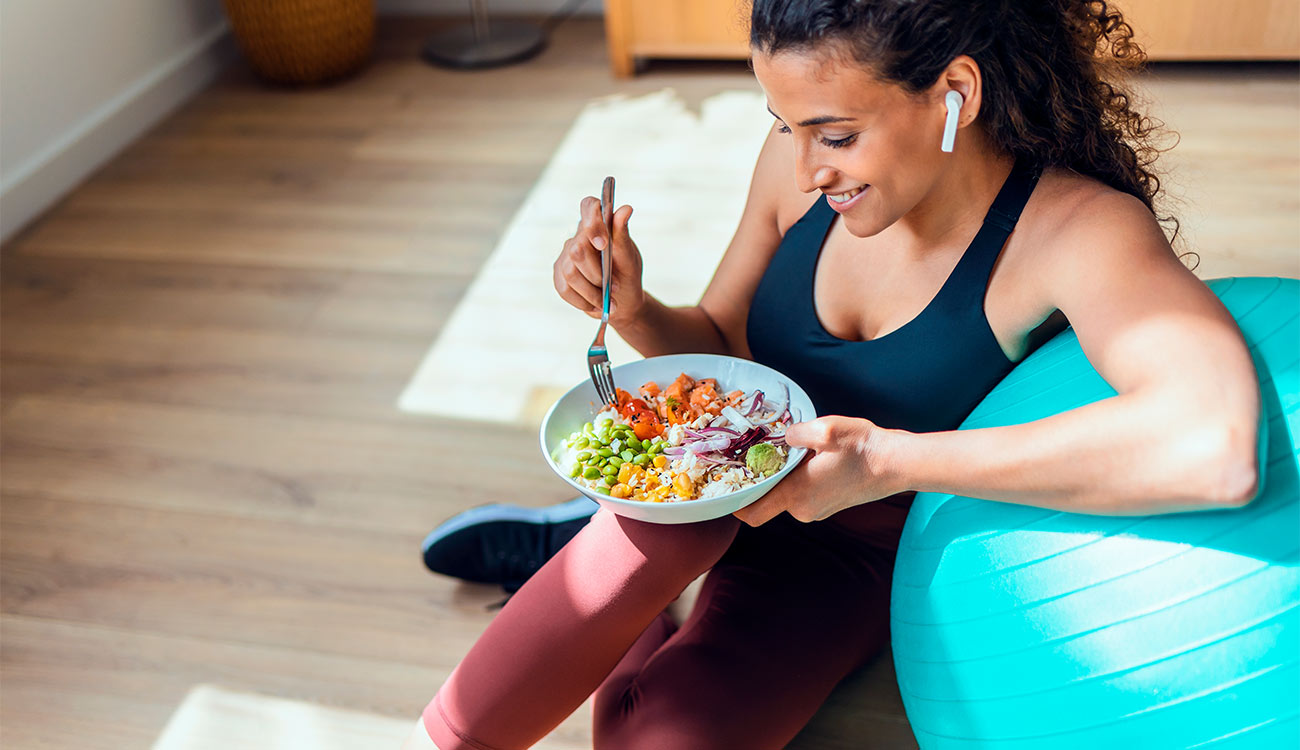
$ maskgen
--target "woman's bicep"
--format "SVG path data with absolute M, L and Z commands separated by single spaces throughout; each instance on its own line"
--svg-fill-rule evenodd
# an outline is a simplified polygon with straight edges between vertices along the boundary
M 1055 248 L 1048 279 L 1055 305 L 1065 313 L 1079 337 L 1081 347 L 1099 373 L 1121 394 L 1142 390 L 1168 396 L 1179 412 L 1223 421 L 1225 426 L 1243 430 L 1258 417 L 1258 387 L 1253 365 L 1237 325 L 1217 297 L 1174 256 L 1157 223 L 1140 203 L 1127 197 L 1106 199 L 1094 210 L 1079 212 L 1090 219 L 1062 232 L 1062 246 Z
M 782 236 L 779 211 L 783 200 L 788 200 L 793 181 L 790 174 L 791 161 L 786 144 L 777 138 L 774 128 L 761 149 L 756 165 L 744 209 L 736 231 L 698 305 L 711 319 L 726 342 L 729 350 L 735 356 L 750 357 L 745 330 L 750 303 L 766 268 L 781 242 Z

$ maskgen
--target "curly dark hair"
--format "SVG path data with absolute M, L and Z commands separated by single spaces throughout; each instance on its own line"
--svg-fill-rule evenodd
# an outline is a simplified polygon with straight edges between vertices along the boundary
M 1015 157 L 1074 170 L 1138 198 L 1177 236 L 1177 219 L 1155 212 L 1162 185 L 1151 165 L 1164 149 L 1157 144 L 1164 124 L 1134 109 L 1132 95 L 1121 79 L 1144 66 L 1145 56 L 1120 12 L 1103 0 L 752 0 L 750 41 L 753 49 L 768 54 L 834 43 L 881 78 L 916 94 L 932 86 L 955 56 L 966 54 L 979 64 L 983 81 L 982 121 L 994 145 Z

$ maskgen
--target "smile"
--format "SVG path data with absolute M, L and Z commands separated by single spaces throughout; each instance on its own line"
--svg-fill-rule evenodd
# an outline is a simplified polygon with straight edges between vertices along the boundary
M 825 194 L 828 201 L 835 210 L 840 211 L 845 209 L 867 190 L 868 184 L 840 194 Z

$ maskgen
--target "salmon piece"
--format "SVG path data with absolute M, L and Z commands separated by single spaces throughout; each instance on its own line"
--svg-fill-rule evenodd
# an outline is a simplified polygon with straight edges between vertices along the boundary
M 643 398 L 648 402 L 650 401 L 660 394 L 660 388 L 653 380 L 642 385 L 639 390 Z
M 668 397 L 675 398 L 680 402 L 686 402 L 686 395 L 695 385 L 695 381 L 683 372 L 663 393 Z
M 690 393 L 689 402 L 691 410 L 695 417 L 705 413 L 715 414 L 720 412 L 721 406 L 717 397 L 716 390 L 711 386 L 701 381 Z

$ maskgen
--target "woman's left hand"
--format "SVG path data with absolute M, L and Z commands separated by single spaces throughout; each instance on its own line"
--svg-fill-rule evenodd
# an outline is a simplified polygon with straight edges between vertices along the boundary
M 880 446 L 890 432 L 865 419 L 839 416 L 829 416 L 789 426 L 785 438 L 788 446 L 809 448 L 811 454 L 775 487 L 756 502 L 734 513 L 737 518 L 751 526 L 759 526 L 786 510 L 797 520 L 805 522 L 819 521 L 847 508 L 884 498 L 905 490 L 888 471 Z

